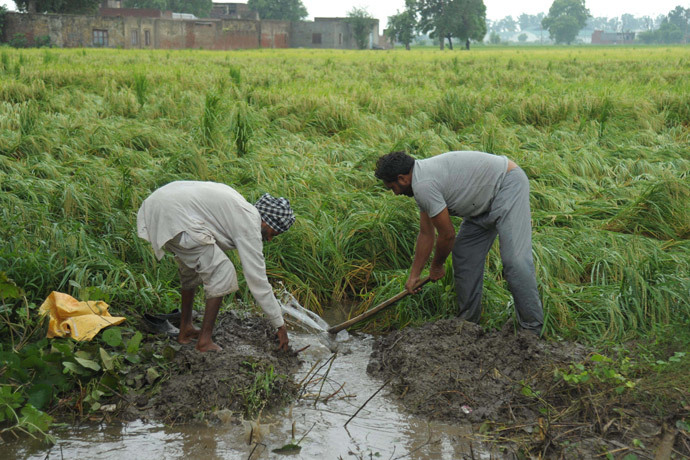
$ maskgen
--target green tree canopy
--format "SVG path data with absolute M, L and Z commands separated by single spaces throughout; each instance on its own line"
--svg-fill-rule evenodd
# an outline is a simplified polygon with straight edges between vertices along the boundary
M 5 19 L 5 15 L 7 11 L 6 7 L 4 5 L 0 5 L 0 37 L 2 37 Z M 0 69 L 2 68 L 2 64 L 0 62 Z
M 371 30 L 377 20 L 371 16 L 371 14 L 364 8 L 353 7 L 353 9 L 348 12 L 346 21 L 348 22 L 352 30 L 356 42 L 359 49 L 364 49 L 367 47 Z
M 405 45 L 406 49 L 410 50 L 410 44 L 416 35 L 415 32 L 417 25 L 417 21 L 414 0 L 406 0 L 406 8 L 403 12 L 399 12 L 395 15 L 388 17 L 388 27 L 384 33 L 394 42 L 399 42 Z
M 99 0 L 14 0 L 17 10 L 22 12 L 39 13 L 58 13 L 75 14 L 90 13 L 97 10 L 100 2 Z
M 668 15 L 663 19 L 658 29 L 639 34 L 639 39 L 645 43 L 660 43 L 664 44 L 681 43 L 687 43 L 690 20 L 690 10 L 677 6 L 674 10 L 670 11 Z
M 585 0 L 555 0 L 551 6 L 548 14 L 542 21 L 543 28 L 548 30 L 551 38 L 558 43 L 572 43 L 580 30 L 585 26 L 588 18 L 591 17 L 589 10 L 585 7 Z
M 188 13 L 193 14 L 197 17 L 202 18 L 209 17 L 212 7 L 212 0 L 124 0 L 123 6 L 129 8 L 136 8 L 157 9 L 163 11 L 171 11 L 177 13 Z
M 308 16 L 308 12 L 301 0 L 248 0 L 247 4 L 250 9 L 259 13 L 260 19 L 270 19 L 296 21 L 302 20 Z
M 440 49 L 444 49 L 444 41 L 447 37 L 452 50 L 452 37 L 458 38 L 463 41 L 469 38 L 474 40 L 481 41 L 486 33 L 486 8 L 482 0 L 417 0 L 417 7 L 420 17 L 419 26 L 422 32 L 428 33 L 431 38 L 439 37 Z

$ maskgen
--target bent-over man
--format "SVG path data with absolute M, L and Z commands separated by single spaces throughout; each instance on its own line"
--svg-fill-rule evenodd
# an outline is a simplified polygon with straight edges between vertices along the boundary
M 265 193 L 253 206 L 232 188 L 222 183 L 191 181 L 176 181 L 156 189 L 142 204 L 137 215 L 138 235 L 151 243 L 156 257 L 160 260 L 166 250 L 174 254 L 181 282 L 181 318 L 178 342 L 185 344 L 197 338 L 196 350 L 201 351 L 220 351 L 220 347 L 212 341 L 212 331 L 223 296 L 238 290 L 237 273 L 224 251 L 237 249 L 246 281 L 253 296 L 277 331 L 279 349 L 288 350 L 288 338 L 280 306 L 267 279 L 262 243 L 288 230 L 295 220 L 289 201 L 283 197 L 277 198 Z M 192 323 L 192 311 L 195 289 L 202 283 L 206 299 L 205 313 L 200 331 Z
M 420 211 L 420 226 L 414 257 L 406 287 L 409 292 L 413 291 L 435 245 L 435 250 L 429 272 L 430 280 L 438 280 L 445 275 L 444 263 L 451 251 L 458 304 L 458 317 L 478 324 L 481 314 L 481 301 L 485 260 L 494 240 L 498 234 L 504 274 L 514 299 L 518 322 L 522 328 L 540 335 L 543 324 L 543 311 L 537 287 L 532 252 L 528 177 L 514 162 L 505 157 L 477 151 L 455 151 L 418 161 L 404 152 L 395 152 L 382 156 L 378 160 L 375 174 L 394 194 L 414 197 Z M 456 235 L 450 216 L 459 216 L 464 219 Z

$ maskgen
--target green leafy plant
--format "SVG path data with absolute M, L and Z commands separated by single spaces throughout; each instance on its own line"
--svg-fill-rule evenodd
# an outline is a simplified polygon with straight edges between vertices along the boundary
M 556 379 L 561 379 L 568 384 L 572 386 L 591 385 L 596 382 L 614 385 L 616 393 L 621 393 L 635 387 L 635 382 L 625 376 L 630 371 L 631 367 L 630 359 L 626 357 L 617 363 L 610 358 L 600 354 L 593 354 L 587 363 L 578 363 L 569 365 L 568 371 L 556 369 L 554 375 Z
M 253 383 L 248 387 L 240 390 L 243 400 L 243 405 L 246 415 L 249 419 L 253 419 L 257 417 L 263 409 L 272 393 L 277 379 L 286 377 L 276 374 L 272 365 L 265 368 L 259 363 L 249 362 L 245 362 L 244 365 L 254 378 Z

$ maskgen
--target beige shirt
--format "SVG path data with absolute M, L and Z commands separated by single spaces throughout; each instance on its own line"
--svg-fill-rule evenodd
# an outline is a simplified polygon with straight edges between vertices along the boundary
M 152 244 L 155 255 L 160 260 L 164 254 L 164 245 L 178 234 L 184 232 L 201 245 L 216 244 L 225 251 L 235 248 L 238 252 L 247 284 L 256 301 L 261 307 L 273 326 L 278 327 L 284 325 L 280 306 L 267 279 L 261 231 L 261 217 L 256 208 L 248 202 L 234 189 L 224 184 L 211 182 L 189 181 L 176 181 L 168 184 L 156 190 L 142 203 L 137 216 L 138 235 Z

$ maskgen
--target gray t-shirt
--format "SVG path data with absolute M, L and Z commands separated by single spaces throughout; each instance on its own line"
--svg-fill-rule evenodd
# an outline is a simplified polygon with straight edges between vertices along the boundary
M 451 216 L 471 217 L 479 215 L 489 210 L 492 201 L 499 189 L 508 168 L 508 157 L 473 151 L 455 151 L 442 154 L 431 158 L 415 161 L 412 174 L 412 188 L 418 207 L 431 217 L 436 217 L 446 206 Z

